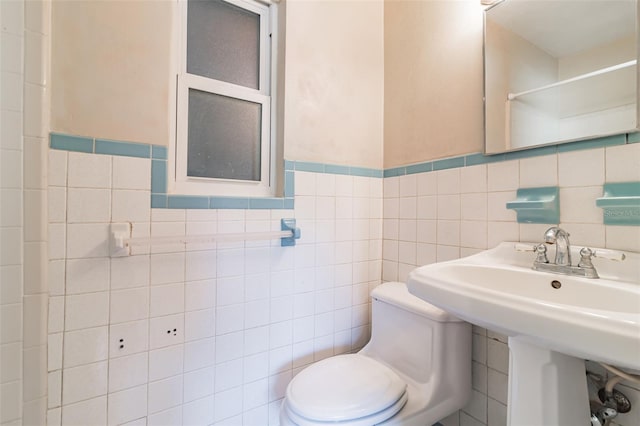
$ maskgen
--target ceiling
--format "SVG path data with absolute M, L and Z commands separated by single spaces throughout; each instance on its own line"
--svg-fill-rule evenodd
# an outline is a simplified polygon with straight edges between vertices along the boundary
M 487 10 L 487 17 L 519 35 L 555 57 L 562 57 L 611 42 L 636 31 L 637 13 L 636 0 L 505 0 Z

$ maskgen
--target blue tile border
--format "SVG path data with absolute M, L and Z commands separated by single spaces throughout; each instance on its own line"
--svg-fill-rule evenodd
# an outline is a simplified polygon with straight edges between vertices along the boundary
M 209 209 L 209 197 L 205 196 L 172 195 L 168 195 L 167 208 L 184 209 Z
M 496 154 L 486 155 L 482 153 L 474 153 L 386 169 L 376 169 L 363 167 L 300 161 L 284 160 L 284 197 L 259 198 L 249 197 L 192 196 L 167 194 L 167 185 L 168 150 L 167 146 L 101 139 L 51 132 L 50 137 L 50 148 L 75 152 L 115 155 L 151 159 L 151 208 L 199 208 L 222 209 L 293 209 L 295 204 L 295 171 L 309 172 L 362 177 L 387 178 L 492 163 L 581 150 L 636 143 L 640 142 L 640 132 L 628 133 L 562 144 L 539 147 L 525 150 Z
M 94 153 L 99 154 L 114 155 L 143 158 L 151 158 L 151 146 L 146 144 L 124 143 L 115 141 L 96 139 L 94 147 Z
M 52 133 L 50 135 L 50 147 L 54 149 L 88 153 L 93 153 L 94 149 L 94 140 L 90 138 Z

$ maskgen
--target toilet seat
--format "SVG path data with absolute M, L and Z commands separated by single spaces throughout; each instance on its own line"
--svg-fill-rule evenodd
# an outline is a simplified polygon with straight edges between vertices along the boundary
M 350 354 L 327 358 L 308 367 L 294 377 L 287 388 L 285 406 L 291 419 L 298 425 L 310 425 L 326 422 L 338 423 L 347 422 L 351 425 L 363 424 L 370 425 L 379 423 L 395 415 L 405 405 L 407 398 L 406 391 L 407 385 L 392 369 L 368 357 L 358 354 Z

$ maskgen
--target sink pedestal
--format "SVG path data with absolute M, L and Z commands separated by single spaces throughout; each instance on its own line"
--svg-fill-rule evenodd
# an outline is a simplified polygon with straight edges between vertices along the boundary
M 557 426 L 590 426 L 590 412 L 584 360 L 540 347 L 518 338 L 510 337 L 508 343 L 510 350 L 508 397 L 508 412 L 507 425 L 512 426 L 530 426 L 534 425 Z

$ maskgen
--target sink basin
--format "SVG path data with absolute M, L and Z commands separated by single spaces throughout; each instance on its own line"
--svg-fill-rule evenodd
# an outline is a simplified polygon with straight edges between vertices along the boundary
M 609 363 L 617 366 L 640 370 L 640 255 L 626 252 L 627 258 L 621 262 L 594 258 L 594 264 L 601 278 L 591 279 L 531 270 L 535 254 L 528 252 L 519 252 L 514 249 L 515 243 L 502 243 L 496 248 L 462 259 L 419 267 L 409 275 L 408 286 L 411 293 L 468 321 L 513 337 L 520 337 L 545 348 L 585 359 Z M 573 259 L 579 259 L 578 248 L 572 253 Z
M 506 334 L 510 351 L 507 421 L 508 426 L 528 426 L 532 425 L 561 426 L 590 424 L 590 410 L 584 359 L 602 362 L 633 370 L 640 370 L 640 253 L 627 253 L 624 262 L 597 258 L 592 260 L 601 278 L 593 279 L 531 270 L 535 254 L 515 250 L 516 243 L 502 243 L 495 248 L 462 259 L 419 267 L 410 273 L 407 285 L 411 293 L 472 323 Z M 572 259 L 580 259 L 577 248 L 572 248 Z M 552 249 L 548 258 L 555 258 Z

